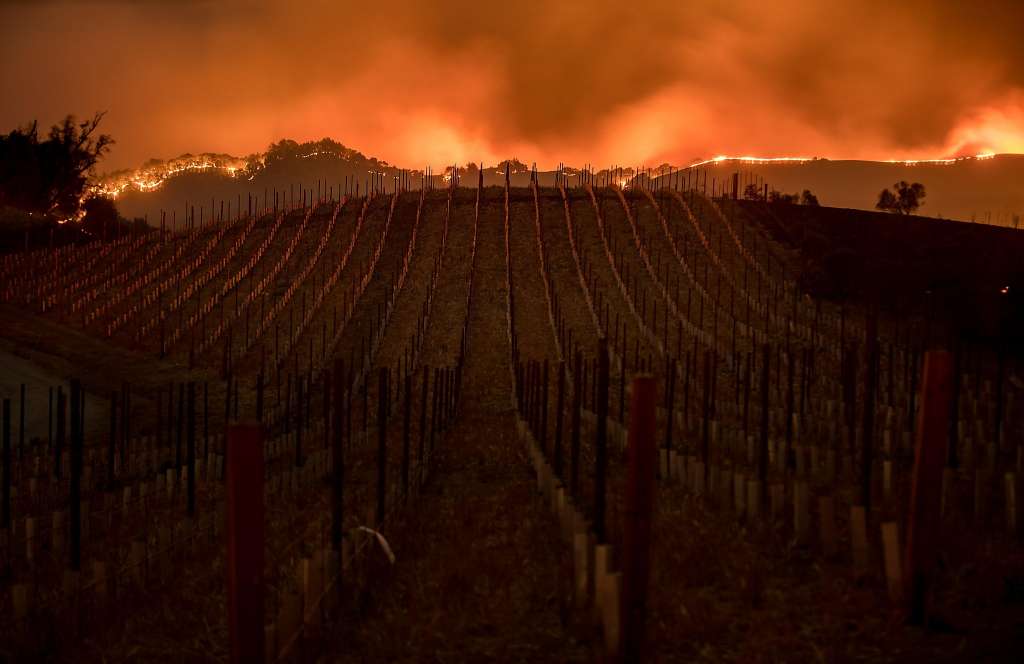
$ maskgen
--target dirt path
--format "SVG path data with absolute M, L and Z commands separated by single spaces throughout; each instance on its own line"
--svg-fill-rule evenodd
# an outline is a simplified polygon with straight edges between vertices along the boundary
M 337 661 L 559 661 L 590 661 L 589 649 L 567 636 L 561 588 L 568 559 L 554 532 L 555 524 L 535 494 L 535 483 L 515 431 L 505 327 L 506 292 L 500 191 L 490 190 L 481 214 L 475 301 L 470 324 L 470 349 L 465 369 L 464 398 L 459 420 L 444 441 L 436 473 L 421 495 L 401 534 L 392 543 L 398 558 L 392 577 L 383 583 L 375 603 L 358 623 L 347 622 L 336 643 Z

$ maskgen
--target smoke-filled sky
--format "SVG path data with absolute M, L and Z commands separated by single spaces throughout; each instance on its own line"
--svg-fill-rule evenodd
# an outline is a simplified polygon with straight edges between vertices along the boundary
M 588 2 L 392 0 L 378 3 L 317 0 L 0 0 L 0 132 L 37 118 L 44 127 L 71 112 L 81 117 L 106 109 L 103 128 L 117 140 L 104 169 L 137 166 L 146 159 L 195 152 L 253 153 L 282 138 L 305 140 L 332 137 L 367 154 L 406 166 L 517 158 L 546 167 L 556 163 L 683 164 L 718 154 L 880 159 L 935 158 L 987 152 L 1024 152 L 1024 1 L 945 2 L 940 0 L 777 0 Z

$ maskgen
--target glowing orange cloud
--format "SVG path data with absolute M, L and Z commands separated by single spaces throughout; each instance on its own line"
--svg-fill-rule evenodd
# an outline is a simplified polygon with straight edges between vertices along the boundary
M 109 110 L 104 127 L 118 142 L 103 168 L 136 167 L 148 158 L 205 152 L 250 155 L 285 137 L 300 141 L 332 137 L 366 154 L 409 167 L 516 157 L 548 169 L 559 162 L 596 165 L 687 164 L 725 154 L 911 160 L 1024 150 L 1024 55 L 1018 32 L 1024 21 L 1024 2 L 993 0 L 982 9 L 926 0 L 777 1 L 769 11 L 755 0 L 733 2 L 654 0 L 640 8 L 616 3 L 482 3 L 472 0 L 431 3 L 397 0 L 380 13 L 346 0 L 310 0 L 299 7 L 285 0 L 98 2 L 0 3 L 0 131 L 38 118 L 43 127 L 66 114 Z

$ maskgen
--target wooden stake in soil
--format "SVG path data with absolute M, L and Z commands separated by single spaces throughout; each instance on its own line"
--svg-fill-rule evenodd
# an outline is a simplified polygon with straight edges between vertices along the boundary
M 22 383 L 20 387 L 19 418 L 19 436 L 17 452 L 17 456 L 20 461 L 23 457 L 24 452 L 25 434 L 26 400 L 26 384 Z
M 623 634 L 622 647 L 624 660 L 630 662 L 644 662 L 646 647 L 646 608 L 650 569 L 651 531 L 655 492 L 655 473 L 657 468 L 656 429 L 656 380 L 650 376 L 639 376 L 633 379 L 630 412 L 628 454 L 628 471 L 625 502 L 622 614 Z
M 183 440 L 185 421 L 185 383 L 179 384 L 178 401 L 178 405 L 175 452 L 175 469 L 176 473 L 180 472 L 182 465 L 182 455 L 181 455 Z
M 609 377 L 609 358 L 606 338 L 602 336 L 599 340 L 599 348 L 597 384 L 597 402 L 596 406 L 597 418 L 595 454 L 594 515 L 594 531 L 598 544 L 606 544 L 606 482 L 607 460 L 607 428 Z
M 83 457 L 82 442 L 82 432 L 80 415 L 82 403 L 84 396 L 77 378 L 71 380 L 71 439 L 69 501 L 70 529 L 70 569 L 74 572 L 79 572 L 81 565 L 81 478 Z
M 547 452 L 548 416 L 549 394 L 549 361 L 545 358 L 543 364 L 540 389 L 540 396 L 541 400 L 540 409 L 540 441 L 541 449 Z
M 54 476 L 59 480 L 63 477 L 62 457 L 65 440 L 66 416 L 66 398 L 62 388 L 58 386 L 57 393 L 56 432 L 54 448 Z
M 11 487 L 12 465 L 10 435 L 10 416 L 11 408 L 9 399 L 3 399 L 3 405 L 2 468 L 2 496 L 0 496 L 0 529 L 9 534 L 11 528 Z
M 876 308 L 872 307 L 866 320 L 866 373 L 864 395 L 864 405 L 862 435 L 862 470 L 861 497 L 867 512 L 870 513 L 871 499 L 874 434 L 875 396 L 877 384 L 877 369 L 879 358 L 877 332 L 878 320 Z
M 334 414 L 332 445 L 332 516 L 331 535 L 332 549 L 336 552 L 340 552 L 342 539 L 344 462 L 343 447 L 343 419 L 345 415 L 346 401 L 342 399 L 345 392 L 345 383 L 344 362 L 336 359 L 333 373 L 334 381 Z
M 429 368 L 425 366 L 423 369 L 423 376 L 421 393 L 419 451 L 418 458 L 418 482 L 421 484 L 424 478 L 425 466 L 425 442 L 427 433 L 427 410 L 428 384 L 430 372 Z
M 263 579 L 265 538 L 264 533 L 263 451 L 264 431 L 258 423 L 230 425 L 227 432 L 227 563 L 228 617 L 230 640 L 230 661 L 234 664 L 264 661 L 264 583 Z
M 408 498 L 410 466 L 410 437 L 411 415 L 411 402 L 412 378 L 411 374 L 406 373 L 404 377 L 403 404 L 403 441 L 401 474 L 402 472 L 402 491 L 403 497 Z
M 380 368 L 379 373 L 378 402 L 378 455 L 377 500 L 376 523 L 378 527 L 383 523 L 386 512 L 387 449 L 387 404 L 389 395 L 388 380 L 389 368 Z
M 264 401 L 264 377 L 262 371 L 257 375 L 256 394 L 256 419 L 261 422 L 263 421 Z M 205 390 L 204 392 L 204 399 L 205 397 Z
M 564 417 L 564 397 L 566 373 L 564 361 L 560 361 L 559 364 L 557 403 L 555 413 L 556 420 L 555 425 L 554 456 L 554 472 L 557 478 L 561 480 L 563 475 L 562 458 L 562 445 Z
M 304 424 L 303 415 L 303 409 L 305 397 L 305 382 L 301 376 L 296 379 L 297 389 L 297 395 L 295 411 L 295 457 L 294 464 L 297 469 L 304 464 L 303 453 L 302 440 Z
M 118 396 L 116 391 L 111 391 L 111 398 L 108 447 L 107 462 L 107 485 L 112 488 L 115 480 L 115 452 L 117 437 L 116 433 L 117 427 L 117 414 Z
M 187 477 L 187 515 L 195 518 L 196 510 L 196 498 L 195 494 L 196 484 L 196 450 L 195 429 L 196 399 L 195 382 L 189 382 L 187 388 L 187 446 L 186 459 L 188 476 Z
M 942 475 L 946 456 L 946 446 L 952 399 L 952 355 L 945 351 L 928 351 L 925 356 L 923 371 L 923 385 L 915 446 L 915 462 L 913 470 L 905 557 L 906 563 L 910 620 L 918 624 L 926 619 L 929 588 L 936 561 L 936 547 L 940 531 Z
M 710 451 L 710 425 L 712 402 L 712 353 L 711 349 L 706 349 L 704 356 L 704 372 L 702 414 L 701 462 L 704 464 L 705 484 L 707 486 L 711 468 Z
M 770 413 L 769 409 L 770 389 L 770 368 L 771 346 L 766 343 L 763 347 L 763 361 L 761 369 L 761 411 L 760 442 L 758 458 L 758 476 L 762 492 L 768 490 L 767 478 L 769 457 L 769 433 Z
M 574 386 L 572 398 L 570 456 L 570 491 L 575 498 L 579 498 L 579 468 L 581 433 L 580 424 L 581 426 L 582 358 L 581 352 L 577 350 L 575 356 Z
M 674 418 L 676 366 L 676 361 L 673 357 L 668 363 L 668 368 L 666 402 L 666 409 L 667 415 L 666 420 L 665 443 L 665 448 L 667 479 L 671 480 L 676 471 L 671 466 Z M 636 383 L 634 380 L 634 390 Z
M 435 438 L 438 428 L 438 417 L 440 390 L 439 391 L 440 377 L 440 368 L 435 367 L 433 374 L 433 388 L 431 402 L 431 418 L 429 448 L 429 453 L 433 453 L 435 442 Z

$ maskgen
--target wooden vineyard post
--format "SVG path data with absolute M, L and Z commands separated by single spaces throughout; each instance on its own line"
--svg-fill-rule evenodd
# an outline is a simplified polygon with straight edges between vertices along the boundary
M 174 468 L 176 481 L 180 481 L 180 476 L 182 465 L 181 450 L 183 442 L 183 438 L 185 421 L 185 383 L 179 384 L 177 407 L 178 405 L 176 424 L 175 455 Z
M 257 374 L 256 397 L 256 419 L 261 422 L 263 421 L 264 401 L 264 376 L 262 371 Z M 204 391 L 204 400 L 206 395 L 205 390 Z
M 376 526 L 379 528 L 383 523 L 386 512 L 387 468 L 387 432 L 388 384 L 388 368 L 380 368 L 379 373 L 378 402 L 378 421 L 377 490 Z
M 958 336 L 955 342 L 953 360 L 952 392 L 949 429 L 950 433 L 948 455 L 948 465 L 950 469 L 955 471 L 959 466 L 959 460 L 957 454 L 957 448 L 959 440 L 959 408 L 961 388 L 962 359 L 961 342 Z M 889 381 L 892 382 L 892 376 Z
M 235 664 L 264 661 L 264 542 L 263 447 L 264 431 L 258 423 L 230 425 L 227 432 L 227 560 L 228 616 L 230 640 L 230 661 Z
M 294 464 L 296 468 L 302 467 L 303 463 L 302 437 L 303 431 L 303 404 L 305 396 L 304 389 L 304 381 L 301 376 L 297 376 L 296 384 L 297 388 L 297 394 L 295 410 L 295 453 Z
M 402 396 L 403 402 L 403 440 L 401 473 L 402 487 L 402 494 L 404 499 L 408 497 L 409 487 L 410 461 L 410 436 L 412 400 L 411 396 L 412 386 L 412 374 L 406 373 L 404 377 L 404 388 Z
M 905 559 L 910 621 L 920 623 L 926 619 L 929 587 L 936 560 L 936 547 L 939 539 L 942 480 L 945 461 L 952 392 L 952 355 L 946 351 L 928 351 L 924 359 L 922 392 L 915 443 L 915 460 L 912 477 Z
M 704 355 L 704 365 L 702 411 L 701 450 L 700 456 L 703 467 L 703 486 L 711 488 L 709 481 L 711 469 L 710 450 L 710 426 L 712 399 L 712 353 L 711 349 L 706 349 Z
M 56 431 L 54 450 L 54 475 L 57 479 L 61 479 L 63 475 L 62 461 L 62 457 L 65 440 L 66 410 L 66 399 L 62 388 L 58 387 L 57 391 Z
M 0 499 L 0 528 L 9 539 L 11 528 L 11 499 L 10 501 L 12 468 L 10 436 L 10 417 L 11 407 L 9 399 L 3 399 L 2 464 L 2 495 Z
M 673 357 L 668 363 L 668 370 L 666 396 L 666 418 L 664 462 L 665 474 L 664 480 L 671 482 L 676 471 L 672 466 L 672 442 L 674 419 L 675 395 L 676 361 Z M 634 381 L 634 389 L 636 389 L 636 385 Z
M 111 391 L 110 415 L 107 466 L 107 484 L 112 490 L 114 486 L 115 474 L 115 452 L 117 437 L 116 433 L 117 429 L 117 412 L 118 396 L 116 391 Z
M 342 538 L 343 499 L 344 456 L 343 451 L 343 419 L 345 415 L 344 407 L 346 403 L 343 399 L 345 384 L 344 363 L 340 360 L 336 360 L 333 374 L 334 382 L 334 417 L 332 443 L 332 520 L 331 535 L 332 549 L 340 555 Z
M 574 385 L 572 397 L 571 418 L 570 463 L 570 491 L 574 498 L 579 498 L 579 469 L 580 447 L 581 440 L 580 435 L 581 416 L 582 366 L 582 357 L 580 351 L 576 351 L 574 364 L 575 368 L 573 377 Z
M 862 461 L 861 494 L 866 513 L 870 514 L 872 498 L 872 473 L 874 442 L 874 422 L 877 381 L 878 349 L 877 328 L 878 323 L 877 312 L 873 306 L 868 315 L 866 323 L 866 374 L 864 390 L 864 405 L 862 435 Z
M 20 388 L 19 419 L 19 433 L 17 455 L 20 462 L 24 454 L 25 438 L 26 401 L 26 383 L 21 383 Z
M 196 514 L 196 498 L 195 494 L 196 486 L 195 478 L 196 468 L 196 447 L 195 432 L 196 399 L 195 382 L 189 382 L 187 388 L 187 454 L 186 458 L 187 468 L 187 516 L 194 518 Z
M 208 462 L 210 458 L 210 383 L 205 381 L 203 383 L 203 455 L 204 463 Z M 210 477 L 210 469 L 206 468 L 206 476 Z
M 624 526 L 622 620 L 623 629 L 622 650 L 623 660 L 629 662 L 644 662 L 646 647 L 646 608 L 650 569 L 651 532 L 655 493 L 655 473 L 658 463 L 655 439 L 656 431 L 656 380 L 650 376 L 639 376 L 633 379 L 630 409 L 627 482 L 625 501 Z
M 69 498 L 70 532 L 70 559 L 69 564 L 72 572 L 79 572 L 81 565 L 81 499 L 82 443 L 83 435 L 80 416 L 82 401 L 84 396 L 77 378 L 71 380 L 71 436 Z
M 541 448 L 546 455 L 548 449 L 547 445 L 548 425 L 549 389 L 549 361 L 545 358 L 542 366 L 541 385 L 539 386 L 540 398 L 540 442 Z
M 428 451 L 431 455 L 434 451 L 435 439 L 438 427 L 437 421 L 438 417 L 439 397 L 440 368 L 435 367 L 433 373 L 433 390 L 431 396 L 431 415 L 430 434 Z
M 420 424 L 417 486 L 421 485 L 424 479 L 425 465 L 425 444 L 427 432 L 427 410 L 428 384 L 430 372 L 429 367 L 424 366 L 421 392 L 420 407 Z
M 787 340 L 786 355 L 786 366 L 787 370 L 785 404 L 785 445 L 781 457 L 781 464 L 784 472 L 788 475 L 795 469 L 794 434 L 793 418 L 794 410 L 794 373 L 795 365 L 793 351 Z M 781 364 L 779 368 L 781 373 Z
M 324 441 L 323 448 L 326 450 L 330 448 L 331 440 L 331 430 L 332 420 L 331 415 L 332 386 L 331 374 L 330 369 L 325 367 L 321 372 L 320 379 L 322 385 L 323 393 L 322 412 Z
M 555 425 L 554 456 L 553 460 L 555 476 L 561 481 L 563 477 L 562 456 L 562 443 L 564 423 L 564 407 L 565 375 L 565 361 L 559 361 L 559 367 L 556 410 L 555 411 Z
M 602 336 L 599 340 L 599 353 L 597 397 L 596 412 L 597 416 L 595 456 L 594 505 L 594 530 L 596 539 L 599 544 L 606 544 L 606 482 L 607 460 L 607 434 L 609 359 L 606 338 Z
M 769 409 L 770 389 L 770 368 L 771 346 L 765 342 L 763 346 L 763 360 L 760 373 L 761 383 L 761 407 L 760 440 L 758 458 L 758 479 L 762 494 L 757 498 L 763 505 L 763 497 L 768 488 L 767 479 L 768 471 L 769 433 L 770 413 Z M 752 362 L 754 356 L 752 352 L 751 357 Z

